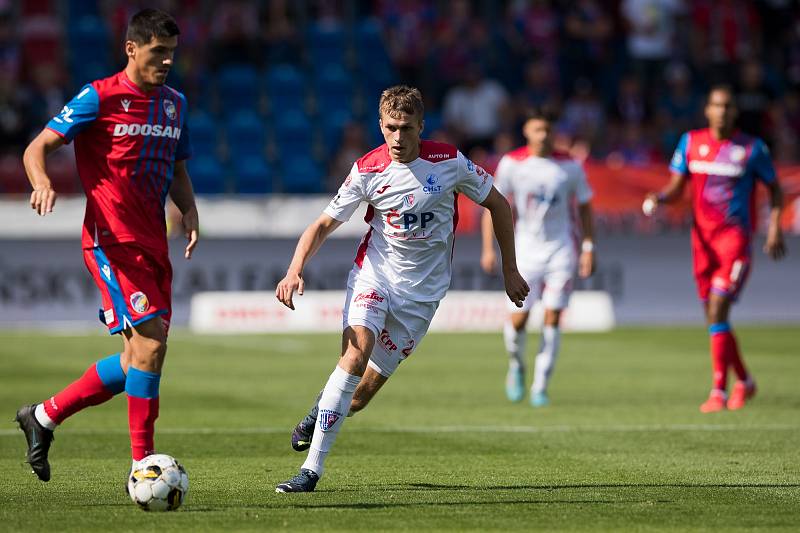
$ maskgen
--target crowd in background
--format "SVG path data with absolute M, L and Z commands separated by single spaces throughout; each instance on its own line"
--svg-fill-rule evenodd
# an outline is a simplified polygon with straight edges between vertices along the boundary
M 426 100 L 426 136 L 456 143 L 467 154 L 491 168 L 502 153 L 523 142 L 519 132 L 525 110 L 540 105 L 558 112 L 558 145 L 577 156 L 639 166 L 667 160 L 683 130 L 703 126 L 702 110 L 706 89 L 722 81 L 736 87 L 741 129 L 766 139 L 777 162 L 800 163 L 800 10 L 793 0 L 510 0 L 506 1 L 362 0 L 151 0 L 145 4 L 173 13 L 181 30 L 179 49 L 168 83 L 186 94 L 192 110 L 189 121 L 197 155 L 189 164 L 199 192 L 319 192 L 335 190 L 355 158 L 381 142 L 377 121 L 377 101 L 382 87 L 399 82 L 419 86 Z M 85 82 L 118 72 L 125 63 L 122 46 L 127 19 L 142 6 L 139 2 L 76 0 L 0 0 L 0 192 L 15 190 L 7 184 L 19 178 L 19 159 L 25 145 Z

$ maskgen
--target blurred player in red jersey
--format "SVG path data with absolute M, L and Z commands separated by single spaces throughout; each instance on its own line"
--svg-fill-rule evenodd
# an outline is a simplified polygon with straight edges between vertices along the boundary
M 686 132 L 680 140 L 670 165 L 672 176 L 669 184 L 661 192 L 648 194 L 643 205 L 644 214 L 651 215 L 659 204 L 672 202 L 680 198 L 687 181 L 693 182 L 693 213 L 692 244 L 695 280 L 709 326 L 713 379 L 713 387 L 707 401 L 699 407 L 705 413 L 729 409 L 739 409 L 756 393 L 756 384 L 744 364 L 729 322 L 730 306 L 737 298 L 748 276 L 751 262 L 751 244 L 754 227 L 754 189 L 757 180 L 763 182 L 769 190 L 771 209 L 765 251 L 773 260 L 780 260 L 786 253 L 780 222 L 783 195 L 766 146 L 762 140 L 740 132 L 734 126 L 737 113 L 733 91 L 728 86 L 716 86 L 709 92 L 705 113 L 710 127 Z M 737 378 L 729 398 L 727 394 L 727 372 L 731 366 Z
M 128 60 L 126 68 L 113 76 L 87 84 L 25 149 L 24 164 L 33 189 L 30 205 L 41 217 L 53 211 L 57 199 L 46 171 L 45 156 L 74 139 L 78 171 L 87 199 L 82 238 L 84 260 L 102 295 L 100 317 L 112 334 L 122 333 L 123 351 L 97 361 L 77 380 L 44 402 L 21 407 L 15 417 L 27 439 L 29 465 L 42 481 L 50 480 L 48 454 L 54 429 L 68 417 L 86 407 L 103 403 L 122 391 L 127 393 L 130 436 L 133 462 L 154 452 L 154 425 L 159 410 L 159 386 L 171 313 L 171 267 L 166 236 L 165 201 L 168 193 L 181 212 L 188 243 L 184 254 L 189 260 L 198 240 L 198 215 L 185 161 L 191 154 L 185 96 L 165 84 L 178 42 L 179 28 L 172 17 L 161 11 L 146 8 L 133 16 L 127 30 L 125 49 Z

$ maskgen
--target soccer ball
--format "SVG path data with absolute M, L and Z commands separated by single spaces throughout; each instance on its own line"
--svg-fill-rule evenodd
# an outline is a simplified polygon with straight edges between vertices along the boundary
M 130 474 L 127 484 L 128 493 L 133 501 L 146 511 L 171 511 L 180 507 L 184 500 L 189 488 L 189 479 L 184 467 L 171 456 L 164 454 L 153 454 L 144 458 L 135 465 Z

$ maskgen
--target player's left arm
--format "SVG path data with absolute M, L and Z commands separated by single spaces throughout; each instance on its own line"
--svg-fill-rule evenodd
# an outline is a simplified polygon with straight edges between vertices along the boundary
M 786 254 L 786 247 L 780 222 L 783 204 L 783 193 L 778 181 L 775 180 L 767 184 L 770 196 L 770 208 L 769 222 L 766 242 L 764 248 L 764 252 L 768 254 L 773 260 L 781 260 Z
M 487 209 L 491 217 L 491 224 L 494 230 L 494 234 L 500 249 L 503 274 L 506 292 L 511 300 L 517 307 L 521 307 L 530 290 L 528 285 L 518 271 L 516 262 L 514 234 L 512 211 L 506 199 L 496 188 L 492 187 L 487 197 L 480 205 Z
M 754 144 L 750 162 L 757 177 L 767 186 L 770 196 L 770 209 L 769 222 L 764 250 L 773 260 L 780 260 L 786 255 L 786 249 L 780 221 L 783 205 L 783 193 L 766 144 L 758 138 Z
M 588 202 L 577 205 L 583 233 L 583 237 L 581 245 L 581 253 L 579 259 L 579 274 L 582 278 L 586 278 L 590 276 L 594 273 L 596 266 L 596 261 L 594 247 L 593 218 L 592 213 L 591 204 Z
M 199 238 L 199 216 L 196 206 L 193 188 L 186 165 L 186 160 L 175 161 L 174 173 L 170 193 L 171 198 L 182 214 L 182 222 L 188 243 L 185 250 L 185 258 L 190 260 Z

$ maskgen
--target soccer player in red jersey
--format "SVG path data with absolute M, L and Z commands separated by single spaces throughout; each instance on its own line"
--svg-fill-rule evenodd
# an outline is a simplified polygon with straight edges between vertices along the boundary
M 86 85 L 27 147 L 23 161 L 33 190 L 29 204 L 41 217 L 53 211 L 57 196 L 46 171 L 45 156 L 74 139 L 77 168 L 88 201 L 82 235 L 83 258 L 103 297 L 100 317 L 112 334 L 122 333 L 123 351 L 98 360 L 77 380 L 42 403 L 20 407 L 16 419 L 28 440 L 28 461 L 36 475 L 45 482 L 51 478 L 48 454 L 54 429 L 68 417 L 85 408 L 105 402 L 122 391 L 127 393 L 129 426 L 133 461 L 137 461 L 154 452 L 154 425 L 159 409 L 159 386 L 171 312 L 171 267 L 166 236 L 165 201 L 168 193 L 182 213 L 182 222 L 189 240 L 184 253 L 189 260 L 198 240 L 198 214 L 185 161 L 191 154 L 185 96 L 165 84 L 178 41 L 179 29 L 173 17 L 161 11 L 146 8 L 131 17 L 124 46 L 128 61 L 124 71 Z
M 756 384 L 745 366 L 729 321 L 730 306 L 737 298 L 747 278 L 751 262 L 751 244 L 754 227 L 754 190 L 756 181 L 761 181 L 769 190 L 771 207 L 768 231 L 764 251 L 775 261 L 786 255 L 780 220 L 783 195 L 766 146 L 762 140 L 740 132 L 734 126 L 737 112 L 733 91 L 728 86 L 716 86 L 709 93 L 704 112 L 710 127 L 684 133 L 670 163 L 671 181 L 661 192 L 648 194 L 643 205 L 644 214 L 651 215 L 659 204 L 672 202 L 680 198 L 688 180 L 693 183 L 693 211 L 692 246 L 695 278 L 709 326 L 713 379 L 713 387 L 707 401 L 699 407 L 705 413 L 729 409 L 739 409 L 756 393 Z M 737 379 L 728 398 L 726 391 L 728 370 L 732 367 Z

